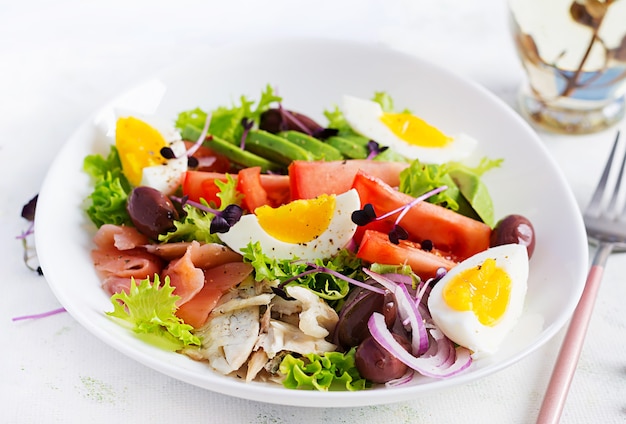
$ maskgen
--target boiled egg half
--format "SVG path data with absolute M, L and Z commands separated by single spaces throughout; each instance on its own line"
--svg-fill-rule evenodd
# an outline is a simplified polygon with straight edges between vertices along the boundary
M 322 195 L 312 199 L 300 199 L 278 207 L 263 206 L 255 209 L 254 213 L 245 215 L 226 233 L 218 234 L 219 238 L 234 251 L 240 251 L 250 243 L 259 242 L 261 249 L 266 256 L 279 260 L 298 258 L 304 260 L 328 258 L 337 253 L 349 243 L 358 227 L 352 222 L 351 217 L 353 211 L 360 209 L 360 199 L 356 190 L 352 189 L 344 193 L 336 195 Z
M 418 159 L 424 163 L 440 164 L 449 161 L 459 161 L 469 156 L 477 145 L 476 140 L 465 134 L 459 134 L 455 136 L 449 136 L 420 118 L 410 113 L 396 113 L 384 112 L 380 104 L 376 102 L 347 95 L 343 99 L 343 105 L 342 109 L 346 120 L 354 131 L 377 142 L 382 146 L 386 146 L 409 159 Z
M 506 337 L 517 323 L 523 311 L 527 287 L 529 268 L 529 261 L 526 248 L 518 244 L 508 244 L 487 249 L 465 260 L 450 270 L 433 288 L 429 296 L 428 304 L 434 324 L 452 341 L 471 350 L 475 354 L 491 354 L 497 351 Z
M 166 194 L 171 194 L 179 187 L 183 174 L 187 169 L 188 160 L 186 154 L 186 148 L 179 133 L 173 128 L 132 116 L 118 118 L 116 125 L 115 141 L 122 165 L 123 172 L 132 186 L 150 186 Z M 163 147 L 170 147 L 175 157 L 171 159 L 167 159 L 160 154 Z

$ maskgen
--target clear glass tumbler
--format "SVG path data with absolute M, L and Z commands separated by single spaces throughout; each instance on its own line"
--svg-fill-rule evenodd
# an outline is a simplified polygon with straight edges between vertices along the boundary
M 526 72 L 526 81 L 520 90 L 519 106 L 526 118 L 538 126 L 551 131 L 572 134 L 579 134 L 595 132 L 612 126 L 624 117 L 626 85 L 626 0 L 509 0 L 510 25 L 517 52 Z

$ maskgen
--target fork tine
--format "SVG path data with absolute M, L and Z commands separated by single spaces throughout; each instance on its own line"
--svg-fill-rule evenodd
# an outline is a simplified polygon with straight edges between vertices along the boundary
M 616 206 L 618 199 L 619 192 L 622 182 L 622 178 L 624 173 L 624 169 L 626 164 L 626 150 L 622 159 L 622 160 L 619 172 L 615 186 L 609 205 L 606 210 L 610 214 L 618 212 Z M 616 145 L 619 138 L 619 131 L 616 140 Z
M 586 214 L 594 216 L 599 214 L 602 200 L 612 166 L 620 135 L 619 130 L 618 132 L 611 151 L 602 175 L 598 183 L 591 199 L 589 203 L 585 212 Z

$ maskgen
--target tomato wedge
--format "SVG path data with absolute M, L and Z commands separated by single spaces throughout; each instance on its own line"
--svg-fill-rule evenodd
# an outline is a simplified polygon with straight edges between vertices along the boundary
M 196 170 L 207 172 L 218 172 L 223 173 L 228 172 L 231 168 L 231 162 L 226 156 L 222 155 L 203 145 L 201 145 L 192 156 L 200 160 L 200 167 Z M 195 143 L 188 141 L 184 141 L 185 145 L 187 149 L 190 149 Z M 202 165 L 204 159 L 211 158 L 210 164 L 206 166 Z
M 238 174 L 232 175 L 238 184 L 237 189 L 244 194 L 244 205 L 249 211 L 253 211 L 255 207 L 265 204 L 275 207 L 289 202 L 290 196 L 289 176 L 273 174 L 260 174 L 260 168 L 255 170 L 254 167 L 240 170 Z M 222 201 L 216 195 L 221 191 L 215 183 L 216 180 L 227 182 L 226 173 L 187 170 L 183 178 L 182 191 L 191 200 L 198 202 L 200 198 L 204 198 L 209 203 L 213 202 L 218 208 Z
M 457 263 L 445 257 L 439 253 L 422 250 L 420 244 L 402 239 L 397 245 L 390 242 L 386 233 L 371 230 L 367 230 L 364 234 L 360 245 L 357 252 L 357 257 L 372 263 L 378 262 L 383 264 L 398 265 L 408 264 L 414 272 L 424 281 L 429 278 L 435 277 L 436 273 L 439 268 L 444 268 L 449 271 Z
M 400 224 L 409 233 L 409 240 L 420 242 L 429 239 L 438 250 L 447 252 L 456 260 L 462 260 L 489 248 L 491 229 L 488 225 L 445 208 L 423 201 L 410 208 Z M 371 203 L 378 216 L 394 210 L 410 203 L 414 198 L 393 188 L 380 179 L 359 171 L 355 177 L 353 186 L 359 193 L 362 205 Z M 396 213 L 385 220 L 389 225 L 393 225 L 397 217 Z M 366 230 L 371 225 L 379 229 L 382 227 L 379 221 L 365 226 Z
M 200 198 L 204 198 L 209 204 L 213 203 L 216 207 L 220 206 L 221 200 L 216 196 L 220 191 L 219 187 L 215 184 L 216 179 L 225 182 L 227 181 L 226 174 L 215 172 L 207 172 L 201 171 L 189 170 L 185 172 L 183 179 L 182 190 L 184 195 L 188 196 L 189 199 L 194 201 L 199 202 Z
M 364 160 L 322 161 L 298 161 L 292 162 L 288 169 L 289 173 L 292 200 L 314 198 L 322 194 L 340 194 L 349 190 L 352 186 L 355 176 L 359 170 L 379 178 L 387 184 L 394 187 L 399 185 L 399 176 L 401 171 L 409 166 L 405 163 Z
M 262 185 L 260 176 L 261 168 L 259 167 L 251 167 L 240 170 L 237 177 L 237 190 L 244 195 L 243 205 L 248 211 L 253 212 L 258 207 L 270 204 L 269 203 L 267 192 Z

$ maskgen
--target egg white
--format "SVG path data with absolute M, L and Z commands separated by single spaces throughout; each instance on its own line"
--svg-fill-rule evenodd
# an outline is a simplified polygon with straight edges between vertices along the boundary
M 172 159 L 168 159 L 165 164 L 145 167 L 142 170 L 142 179 L 140 185 L 154 188 L 162 192 L 167 195 L 171 195 L 175 192 L 182 182 L 183 174 L 188 170 L 188 161 L 185 144 L 182 140 L 178 140 L 171 143 L 170 146 L 176 157 Z
M 302 243 L 291 243 L 278 240 L 266 232 L 259 223 L 255 214 L 246 214 L 226 233 L 218 234 L 220 239 L 233 250 L 239 252 L 250 243 L 259 242 L 263 253 L 269 257 L 279 260 L 297 258 L 304 260 L 313 260 L 331 257 L 348 244 L 355 233 L 357 226 L 352 222 L 351 217 L 353 211 L 360 209 L 360 199 L 356 190 L 352 189 L 336 196 L 334 212 L 328 227 L 323 233 L 313 240 Z M 284 225 L 290 225 L 286 221 Z
M 467 259 L 450 270 L 432 289 L 428 301 L 428 306 L 434 323 L 452 341 L 473 351 L 473 355 L 482 354 L 493 354 L 499 349 L 503 341 L 516 324 L 523 312 L 526 294 L 529 269 L 529 261 L 526 247 L 517 244 L 510 244 L 490 248 Z M 503 315 L 494 325 L 489 326 L 483 325 L 472 311 L 459 311 L 452 308 L 446 303 L 443 297 L 443 289 L 456 275 L 465 270 L 479 265 L 489 258 L 496 259 L 496 266 L 503 269 L 511 279 L 511 289 L 509 302 Z
M 343 99 L 343 111 L 345 119 L 356 132 L 396 151 L 409 159 L 418 159 L 424 163 L 439 164 L 450 161 L 460 161 L 468 157 L 476 147 L 477 141 L 468 135 L 462 133 L 452 137 L 452 141 L 443 147 L 424 147 L 410 144 L 395 135 L 381 120 L 383 113 L 382 107 L 377 102 L 346 95 Z

